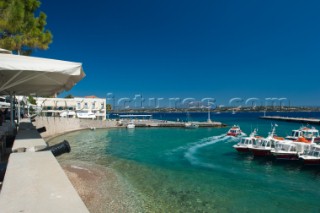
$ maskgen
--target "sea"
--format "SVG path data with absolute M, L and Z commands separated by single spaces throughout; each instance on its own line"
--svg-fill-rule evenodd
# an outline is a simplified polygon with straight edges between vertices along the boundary
M 238 142 L 239 138 L 228 137 L 225 134 L 232 125 L 239 125 L 243 131 L 249 135 L 256 127 L 260 136 L 267 136 L 273 125 L 277 124 L 276 134 L 280 136 L 290 135 L 292 130 L 307 124 L 265 120 L 258 118 L 264 114 L 253 112 L 233 114 L 229 113 L 211 114 L 211 119 L 229 125 L 224 128 L 200 128 L 196 129 L 174 128 L 141 128 L 129 129 L 123 128 L 88 130 L 69 133 L 53 139 L 50 143 L 59 142 L 63 139 L 67 139 L 71 145 L 73 152 L 60 156 L 58 161 L 76 160 L 105 166 L 113 169 L 132 187 L 139 198 L 144 200 L 146 212 L 292 212 L 320 212 L 320 167 L 305 167 L 299 162 L 288 162 L 278 161 L 271 158 L 255 158 L 249 154 L 239 154 L 231 147 Z M 173 121 L 190 119 L 194 121 L 207 121 L 207 113 L 189 113 L 188 118 L 186 113 L 154 113 L 152 118 Z M 267 115 L 320 118 L 320 113 L 314 112 L 286 113 L 280 112 L 268 113 Z M 315 128 L 320 129 L 316 124 Z

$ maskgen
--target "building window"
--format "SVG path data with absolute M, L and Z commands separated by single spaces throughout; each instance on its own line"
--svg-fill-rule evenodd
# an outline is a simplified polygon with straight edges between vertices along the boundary
M 93 102 L 92 105 L 92 109 L 95 109 L 95 102 Z
M 81 107 L 81 103 L 79 102 L 77 102 L 77 109 L 80 109 Z
M 87 101 L 84 105 L 84 109 L 88 109 L 88 104 Z

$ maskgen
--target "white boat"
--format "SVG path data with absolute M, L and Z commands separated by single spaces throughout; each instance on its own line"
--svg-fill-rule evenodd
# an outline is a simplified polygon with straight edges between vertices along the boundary
M 77 111 L 76 114 L 78 118 L 85 119 L 96 119 L 96 115 L 93 113 L 89 111 Z
M 238 152 L 245 153 L 249 153 L 254 145 L 257 145 L 261 143 L 262 137 L 258 136 L 257 133 L 257 129 L 255 129 L 250 135 L 249 137 L 245 137 L 241 139 L 239 143 L 236 144 L 232 147 L 235 148 Z
M 187 122 L 186 124 L 185 122 L 185 128 L 191 129 L 195 129 L 199 127 L 199 125 L 195 123 L 191 122 Z
M 280 160 L 297 160 L 299 159 L 299 155 L 303 154 L 306 150 L 309 150 L 311 145 L 313 144 L 313 140 L 310 142 L 306 140 L 300 140 L 300 137 L 299 140 L 296 141 L 286 140 L 281 141 L 276 144 L 274 150 L 271 150 L 272 155 L 277 159 Z
M 255 145 L 251 148 L 251 152 L 252 152 L 254 156 L 270 156 L 272 151 L 277 143 L 280 141 L 284 140 L 284 138 L 278 137 L 275 134 L 275 127 L 277 126 L 273 126 L 272 130 L 269 134 L 267 138 L 263 138 L 259 144 Z
M 235 125 L 231 128 L 230 128 L 226 135 L 229 136 L 238 137 L 245 136 L 246 134 L 242 132 L 242 131 L 239 126 Z
M 199 127 L 199 125 L 193 122 L 188 121 L 190 120 L 190 114 L 191 113 L 187 112 L 187 122 L 184 124 L 185 128 L 191 129 L 195 129 Z M 210 111 L 208 107 L 208 123 L 210 119 Z
M 132 121 L 128 123 L 127 126 L 128 129 L 132 129 L 135 128 L 135 125 L 133 121 Z
M 295 130 L 292 130 L 292 131 L 291 135 L 287 136 L 286 139 L 288 140 L 292 140 L 292 141 L 296 140 L 300 137 L 302 136 L 302 131 L 299 129 Z
M 60 117 L 75 117 L 76 116 L 76 112 L 74 111 L 65 110 L 61 112 L 60 113 Z
M 305 151 L 303 154 L 299 156 L 299 159 L 302 160 L 304 165 L 320 165 L 320 145 L 313 144 L 314 145 L 310 146 L 310 149 Z
M 292 130 L 292 132 L 291 136 L 287 136 L 286 139 L 296 141 L 300 138 L 300 139 L 303 138 L 311 142 L 312 138 L 315 138 L 313 139 L 315 143 L 320 142 L 320 139 L 319 132 L 316 128 L 312 127 L 311 128 L 302 126 L 301 128 L 296 130 Z

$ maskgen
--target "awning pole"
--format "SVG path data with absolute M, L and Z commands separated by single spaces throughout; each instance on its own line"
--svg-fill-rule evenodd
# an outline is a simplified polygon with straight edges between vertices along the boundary
M 20 123 L 21 117 L 20 116 L 20 112 L 21 108 L 20 110 L 21 105 L 20 104 L 20 100 L 17 100 L 18 104 L 18 108 L 17 112 L 18 110 L 17 115 L 17 121 L 19 125 Z
M 13 101 L 13 95 L 11 91 L 10 93 L 10 116 L 11 126 L 14 127 L 14 119 L 13 106 L 14 102 Z

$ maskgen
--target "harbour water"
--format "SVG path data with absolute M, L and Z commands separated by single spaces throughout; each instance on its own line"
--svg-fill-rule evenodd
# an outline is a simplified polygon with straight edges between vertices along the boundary
M 60 162 L 71 161 L 87 162 L 91 164 L 103 165 L 116 171 L 126 183 L 133 189 L 137 198 L 143 200 L 143 209 L 147 212 L 320 212 L 319 198 L 320 194 L 318 187 L 320 183 L 320 169 L 303 167 L 297 163 L 281 162 L 263 158 L 254 158 L 249 155 L 238 154 L 232 147 L 239 139 L 224 136 L 228 128 L 202 128 L 196 129 L 168 128 L 105 129 L 101 130 L 73 132 L 56 138 L 50 141 L 51 145 L 67 138 L 71 145 L 72 153 L 59 157 Z M 234 115 L 230 113 L 223 113 L 219 114 L 212 114 L 212 119 L 231 125 L 235 124 L 240 125 L 241 129 L 248 134 L 255 128 L 258 128 L 258 133 L 263 136 L 267 135 L 271 128 L 271 121 L 258 119 L 263 113 L 238 113 Z M 295 123 L 277 122 L 278 126 L 277 131 L 278 135 L 283 136 L 290 134 L 291 130 L 298 128 L 302 125 Z M 168 120 L 185 119 L 184 114 L 157 114 L 153 117 Z M 275 113 L 276 115 L 289 116 L 320 117 L 320 113 Z M 206 119 L 207 113 L 195 113 L 190 116 L 195 121 L 202 121 Z

